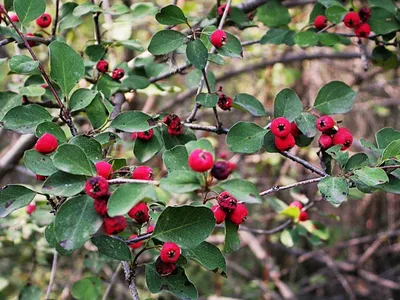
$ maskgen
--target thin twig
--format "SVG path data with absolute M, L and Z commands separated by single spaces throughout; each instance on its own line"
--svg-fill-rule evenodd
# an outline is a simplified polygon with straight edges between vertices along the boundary
M 279 153 L 283 154 L 282 155 L 303 166 L 309 170 L 322 176 L 327 176 L 328 174 L 322 170 L 304 160 L 294 155 L 289 152 L 285 151 Z
M 101 36 L 99 20 L 100 12 L 96 12 L 93 14 L 94 30 L 96 42 L 97 44 L 101 44 Z M 92 3 L 96 5 L 96 0 L 92 0 Z
M 133 300 L 140 300 L 136 287 L 134 280 L 135 275 L 129 263 L 125 261 L 121 261 L 125 275 L 125 279 L 129 286 L 129 287 L 132 297 Z
M 140 183 L 151 184 L 157 186 L 159 185 L 159 183 L 158 181 L 150 180 L 130 179 L 121 178 L 118 178 L 114 179 L 108 180 L 108 182 L 110 185 L 115 184 L 125 184 L 136 183 Z
M 46 300 L 49 299 L 50 299 L 51 289 L 54 282 L 54 280 L 57 268 L 58 256 L 58 254 L 55 250 L 54 252 L 52 266 L 49 283 L 45 297 Z
M 118 277 L 120 271 L 122 267 L 122 266 L 120 263 L 114 272 L 110 280 L 110 282 L 102 298 L 102 300 L 107 300 L 109 294 L 111 290 L 113 285 Z
M 55 7 L 56 7 L 55 16 L 53 24 L 51 37 L 54 38 L 56 35 L 57 28 L 58 24 L 59 16 L 59 4 L 60 0 L 56 0 Z
M 326 177 L 317 177 L 319 178 L 315 178 L 298 182 L 284 186 L 278 186 L 278 185 L 271 188 L 260 193 L 260 196 L 263 196 L 278 192 L 280 191 L 289 189 L 303 185 L 319 182 Z

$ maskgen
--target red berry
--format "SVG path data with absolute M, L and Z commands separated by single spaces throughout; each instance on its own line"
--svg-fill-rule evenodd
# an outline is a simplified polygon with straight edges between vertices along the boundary
M 143 243 L 142 241 L 140 241 L 133 243 L 129 244 L 129 247 L 133 249 L 137 249 L 141 247 Z M 132 234 L 129 238 L 129 239 L 133 239 L 137 237 L 137 236 L 135 233 L 133 236 Z
M 273 119 L 271 123 L 271 131 L 274 136 L 281 137 L 285 137 L 289 135 L 291 131 L 291 125 L 289 121 L 285 118 L 283 117 L 279 117 L 274 119 Z
M 299 215 L 299 221 L 304 221 L 308 220 L 308 213 L 305 211 L 301 211 Z
M 360 26 L 356 27 L 355 32 L 356 36 L 360 38 L 368 38 L 371 32 L 371 29 L 369 24 L 367 23 L 362 23 Z
M 184 128 L 182 124 L 178 124 L 178 125 L 175 126 L 177 127 L 168 127 L 168 132 L 170 135 L 177 136 L 182 134 L 184 130 Z
M 153 169 L 149 167 L 145 166 L 139 166 L 135 168 L 132 174 L 132 179 L 147 180 L 153 180 L 154 178 L 154 176 Z
M 97 175 L 102 177 L 106 179 L 109 179 L 112 172 L 113 172 L 113 168 L 112 165 L 107 162 L 102 161 L 95 163 L 96 172 L 97 170 Z
M 132 140 L 136 140 L 137 136 L 137 133 L 135 132 L 130 135 L 130 136 Z
M 112 71 L 112 76 L 111 74 L 112 79 L 117 80 L 119 80 L 124 77 L 125 73 L 124 69 L 120 68 L 117 68 Z
M 106 216 L 107 214 L 108 209 L 107 206 L 107 200 L 104 198 L 98 198 L 100 199 L 95 199 L 94 204 L 94 208 L 97 213 L 102 216 Z
M 220 152 L 218 156 L 219 156 L 219 158 L 223 159 L 227 159 L 229 156 L 230 155 L 228 151 L 224 151 Z
M 150 140 L 154 133 L 154 131 L 155 130 L 151 129 L 150 130 L 142 132 L 138 132 L 137 134 L 137 138 L 141 140 L 146 141 Z
M 276 148 L 280 151 L 287 151 L 294 147 L 295 145 L 295 141 L 294 137 L 290 134 L 289 135 L 283 138 L 281 138 L 277 136 L 275 136 L 275 144 Z
M 364 22 L 368 21 L 371 16 L 371 11 L 368 7 L 364 7 L 360 9 L 358 13 L 362 22 Z
M 33 47 L 37 45 L 36 42 L 32 41 L 28 41 L 28 45 L 31 47 Z M 35 37 L 35 35 L 31 33 L 27 33 L 26 36 L 29 37 Z
M 230 211 L 232 211 L 236 209 L 238 204 L 237 201 L 229 192 L 225 191 L 218 195 L 217 199 L 219 206 L 225 210 Z
M 234 162 L 229 162 L 231 161 L 228 162 L 230 170 L 232 171 L 236 170 L 237 166 L 238 165 Z
M 246 218 L 248 215 L 248 211 L 245 205 L 241 203 L 238 203 L 236 209 L 228 215 L 230 221 L 235 224 L 238 225 L 239 225 L 244 222 Z
M 230 165 L 231 164 L 225 161 L 216 161 L 214 165 L 211 170 L 211 175 L 215 178 L 219 180 L 224 180 L 230 176 L 232 170 Z
M 353 141 L 353 137 L 351 133 L 349 132 L 347 128 L 339 128 L 337 133 L 334 135 L 333 140 L 333 144 L 336 145 L 342 145 L 341 150 L 346 150 L 351 146 Z
M 155 228 L 155 226 L 153 225 L 149 225 L 151 226 L 147 226 L 147 228 L 146 232 L 149 233 L 153 232 Z
M 165 242 L 161 250 L 160 256 L 161 260 L 165 263 L 175 263 L 179 259 L 181 252 L 181 251 L 180 247 L 176 244 L 172 242 Z
M 31 203 L 26 206 L 26 211 L 28 215 L 31 215 L 36 209 L 36 205 L 33 203 Z
M 225 32 L 223 30 L 217 29 L 212 33 L 210 37 L 210 41 L 214 47 L 215 46 L 216 48 L 220 48 L 223 46 L 227 43 L 227 36 Z
M 360 21 L 360 17 L 356 12 L 352 11 L 346 14 L 343 20 L 344 23 L 346 27 L 353 28 L 357 28 L 355 27 L 359 26 L 361 19 Z
M 319 131 L 323 132 L 327 132 L 331 130 L 335 125 L 335 122 L 333 118 L 329 116 L 323 116 L 319 118 L 318 118 L 316 122 L 316 126 Z
M 226 212 L 222 210 L 220 206 L 219 205 L 215 205 L 210 209 L 213 211 L 215 220 L 216 220 L 216 224 L 220 224 L 224 222 L 226 218 Z
M 52 152 L 57 149 L 58 145 L 58 142 L 55 136 L 49 133 L 45 133 L 38 139 L 34 147 L 36 151 L 40 153 L 47 154 Z
M 15 22 L 19 22 L 19 18 L 16 14 L 12 13 L 9 14 L 11 21 L 15 23 Z
M 327 16 L 322 15 L 318 15 L 314 20 L 314 27 L 317 29 L 322 29 L 326 27 L 328 22 L 327 18 L 325 17 Z
M 51 24 L 52 20 L 51 14 L 45 13 L 40 16 L 40 17 L 36 19 L 36 23 L 39 27 L 43 28 L 47 28 Z
M 189 167 L 193 170 L 197 172 L 205 172 L 209 170 L 213 167 L 214 161 L 213 157 L 211 153 L 203 149 L 194 149 L 190 154 L 188 160 Z
M 167 276 L 171 274 L 176 268 L 176 267 L 175 263 L 166 263 L 162 261 L 160 257 L 158 257 L 155 263 L 155 267 L 157 272 L 160 276 Z
M 96 65 L 96 69 L 101 73 L 106 73 L 108 70 L 108 66 L 109 68 L 108 62 L 105 60 L 99 60 Z
M 296 207 L 300 209 L 300 211 L 303 207 L 303 204 L 299 201 L 294 201 L 288 206 L 291 207 Z
M 104 232 L 109 235 L 116 234 L 117 234 L 125 230 L 126 226 L 126 221 L 124 217 L 123 216 L 107 217 L 108 216 L 104 217 L 103 226 Z
M 87 195 L 95 199 L 101 198 L 107 196 L 109 187 L 107 180 L 105 178 L 98 176 L 90 178 L 86 181 L 85 187 L 85 191 Z
M 36 179 L 40 181 L 45 181 L 48 177 L 47 176 L 37 175 L 36 173 Z
M 224 94 L 222 94 L 219 96 L 218 105 L 222 110 L 230 110 L 232 108 L 232 104 L 233 102 L 232 98 L 228 97 Z
M 164 116 L 163 123 L 167 125 L 168 129 L 168 134 L 176 136 L 182 134 L 184 130 L 184 128 L 179 117 L 178 116 L 174 114 L 170 114 L 165 117 Z
M 332 137 L 326 134 L 322 134 L 318 140 L 319 145 L 321 149 L 326 149 L 330 148 L 333 144 L 333 140 Z
M 290 133 L 294 136 L 292 137 L 297 137 L 301 135 L 302 133 L 299 129 L 296 123 L 294 122 L 292 122 L 291 125 L 291 129 Z
M 129 216 L 135 220 L 140 224 L 142 224 L 148 221 L 150 217 L 149 216 L 149 209 L 146 203 L 142 202 L 141 202 L 132 207 L 128 213 Z
M 217 8 L 217 12 L 219 16 L 222 16 L 223 15 L 226 8 L 227 4 L 223 4 L 221 5 Z M 232 8 L 230 7 L 229 6 L 228 14 L 229 16 L 229 12 L 230 14 Z

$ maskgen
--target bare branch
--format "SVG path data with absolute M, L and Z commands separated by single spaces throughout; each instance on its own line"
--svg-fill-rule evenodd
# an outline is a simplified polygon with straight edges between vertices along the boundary
M 56 272 L 57 269 L 58 255 L 57 251 L 54 250 L 54 252 L 52 266 L 49 283 L 45 297 L 46 300 L 48 299 L 52 299 L 50 297 L 52 285 L 53 285 Z

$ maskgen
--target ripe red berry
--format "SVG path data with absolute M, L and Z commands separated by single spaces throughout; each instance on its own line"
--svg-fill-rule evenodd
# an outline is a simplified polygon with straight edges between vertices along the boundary
M 36 210 L 36 206 L 35 203 L 31 203 L 26 206 L 26 211 L 28 215 L 30 215 Z
M 296 123 L 294 122 L 292 122 L 291 125 L 291 129 L 290 133 L 294 136 L 292 137 L 297 137 L 301 135 L 302 133 L 299 129 Z
M 371 29 L 369 24 L 367 23 L 362 23 L 360 26 L 356 27 L 355 32 L 356 36 L 360 38 L 368 38 L 371 32 Z
M 150 217 L 149 216 L 149 209 L 146 203 L 142 202 L 141 202 L 132 207 L 128 213 L 129 216 L 135 220 L 140 224 L 142 224 L 148 221 Z
M 276 136 L 275 137 L 275 144 L 276 148 L 280 151 L 287 151 L 294 147 L 295 145 L 295 141 L 294 137 L 290 134 L 289 135 L 283 138 Z
M 245 205 L 241 203 L 238 203 L 236 209 L 228 215 L 230 221 L 235 224 L 238 225 L 239 225 L 244 222 L 246 218 L 248 215 L 248 211 Z
M 147 180 L 153 180 L 154 178 L 154 176 L 153 169 L 149 167 L 145 166 L 139 166 L 135 168 L 132 174 L 132 179 Z
M 38 139 L 34 147 L 36 151 L 43 154 L 47 154 L 52 152 L 57 149 L 58 145 L 58 142 L 55 136 L 49 133 L 45 133 Z
M 210 209 L 213 211 L 215 220 L 216 220 L 216 224 L 220 224 L 224 222 L 226 218 L 226 212 L 222 210 L 220 206 L 219 205 L 215 205 Z
M 228 161 L 229 166 L 231 171 L 232 171 L 236 170 L 237 166 L 238 165 L 234 162 Z
M 107 214 L 108 209 L 107 206 L 107 200 L 104 198 L 98 198 L 100 199 L 95 199 L 94 204 L 94 209 L 98 214 L 102 216 L 106 216 Z
M 99 60 L 96 65 L 96 69 L 101 73 L 106 73 L 108 70 L 108 66 L 109 68 L 108 62 L 105 60 Z
M 37 45 L 36 42 L 32 41 L 28 41 L 28 45 L 31 47 L 33 47 Z M 27 33 L 26 36 L 29 37 L 34 37 L 36 36 L 32 33 Z
M 157 272 L 160 276 L 167 276 L 171 274 L 176 268 L 176 264 L 174 263 L 166 263 L 162 261 L 160 257 L 158 257 L 155 263 L 155 267 Z
M 39 27 L 43 28 L 47 28 L 51 24 L 52 20 L 51 14 L 45 13 L 40 16 L 40 17 L 36 19 L 36 23 Z
M 108 216 L 104 217 L 103 226 L 104 232 L 109 235 L 116 234 L 117 234 L 125 230 L 126 226 L 126 221 L 124 217 L 123 216 L 107 217 Z
M 218 105 L 222 110 L 230 110 L 232 108 L 232 104 L 233 102 L 232 98 L 228 97 L 224 94 L 222 94 L 219 96 Z
M 137 138 L 144 141 L 147 141 L 151 139 L 154 133 L 154 131 L 155 130 L 151 129 L 150 130 L 142 132 L 138 132 L 137 134 Z
M 168 134 L 176 136 L 182 134 L 184 130 L 184 128 L 179 117 L 178 116 L 174 114 L 170 114 L 165 117 L 164 116 L 163 123 L 167 125 L 168 129 Z
M 112 71 L 112 76 L 111 74 L 112 79 L 117 80 L 119 80 L 124 77 L 125 73 L 124 69 L 120 68 L 117 68 Z
M 15 22 L 19 22 L 19 18 L 16 14 L 12 13 L 9 14 L 11 21 L 15 23 Z
M 318 15 L 314 20 L 314 27 L 317 29 L 322 29 L 326 27 L 328 22 L 327 18 L 325 17 L 327 16 L 322 15 Z
M 329 116 L 323 116 L 319 118 L 318 118 L 316 122 L 316 126 L 319 131 L 323 132 L 327 132 L 331 130 L 335 125 L 335 122 L 333 118 Z
M 219 180 L 224 180 L 228 178 L 231 173 L 232 170 L 230 165 L 228 162 L 224 161 L 218 161 L 214 163 L 214 165 L 211 170 L 211 175 L 215 178 Z
M 352 28 L 356 28 L 360 23 L 361 22 L 360 17 L 356 12 L 352 11 L 346 14 L 343 20 L 344 23 L 346 27 Z
M 146 232 L 149 233 L 153 232 L 155 228 L 155 226 L 153 225 L 149 225 L 151 226 L 147 226 L 147 228 Z
M 323 134 L 319 137 L 318 142 L 321 149 L 326 149 L 330 148 L 333 144 L 333 140 L 332 137 L 326 134 Z
M 161 250 L 160 256 L 161 260 L 165 263 L 175 263 L 179 259 L 181 252 L 181 251 L 180 247 L 176 244 L 172 242 L 165 242 Z
M 289 121 L 285 118 L 283 117 L 279 117 L 274 119 L 273 119 L 271 123 L 271 131 L 274 136 L 281 137 L 285 137 L 289 135 L 291 131 L 291 125 Z
M 40 181 L 45 181 L 48 177 L 47 176 L 37 175 L 36 173 L 36 179 Z
M 351 133 L 345 128 L 339 128 L 337 133 L 334 135 L 333 140 L 333 144 L 336 145 L 342 145 L 341 150 L 346 150 L 351 146 L 353 141 L 353 137 Z
M 197 172 L 205 172 L 209 170 L 213 167 L 214 161 L 213 157 L 211 153 L 203 149 L 194 149 L 190 154 L 188 160 L 189 167 L 193 170 Z
M 135 132 L 130 135 L 130 136 L 132 140 L 136 140 L 137 136 L 137 133 Z
M 112 165 L 107 162 L 103 161 L 102 161 L 95 163 L 96 172 L 97 170 L 97 175 L 102 177 L 106 179 L 109 179 L 112 172 L 113 172 L 113 168 Z
M 290 203 L 289 207 L 296 207 L 300 209 L 300 211 L 303 207 L 303 204 L 299 201 L 294 201 Z
M 226 44 L 227 42 L 227 36 L 225 32 L 223 30 L 217 29 L 212 33 L 210 37 L 210 41 L 214 47 L 219 48 L 220 48 Z
M 87 195 L 95 199 L 101 198 L 107 196 L 109 187 L 107 180 L 105 178 L 98 176 L 90 178 L 86 181 L 85 187 L 85 191 Z
M 304 221 L 308 220 L 308 213 L 305 211 L 301 211 L 299 217 L 299 221 Z
M 222 16 L 223 15 L 226 8 L 227 4 L 223 4 L 221 5 L 217 8 L 217 12 L 219 16 Z M 229 16 L 229 12 L 230 14 L 232 8 L 230 7 L 229 6 L 228 14 Z
M 371 11 L 368 7 L 364 7 L 360 9 L 358 13 L 362 22 L 364 22 L 368 21 L 371 16 Z
M 133 249 L 137 249 L 141 247 L 143 243 L 142 241 L 140 241 L 133 243 L 129 244 L 129 247 Z M 129 239 L 133 239 L 137 237 L 137 236 L 135 233 L 133 236 L 132 234 L 129 238 Z
M 177 136 L 182 134 L 184 130 L 184 128 L 182 124 L 178 124 L 174 127 L 168 127 L 168 132 L 170 135 Z
M 221 193 L 220 193 L 217 198 L 218 203 L 221 208 L 227 211 L 231 211 L 235 210 L 238 204 L 237 201 L 229 192 L 225 191 Z

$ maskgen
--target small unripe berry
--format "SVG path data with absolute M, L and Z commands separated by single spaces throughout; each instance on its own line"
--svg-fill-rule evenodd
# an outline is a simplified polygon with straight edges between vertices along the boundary
M 371 30 L 370 25 L 367 23 L 363 23 L 355 29 L 355 33 L 357 37 L 362 38 L 368 38 L 370 34 Z
M 245 205 L 241 203 L 238 203 L 236 209 L 228 215 L 230 221 L 235 224 L 238 225 L 239 225 L 244 222 L 246 218 L 248 215 L 248 211 Z
M 305 211 L 301 211 L 299 217 L 299 221 L 304 221 L 308 220 L 308 213 Z
M 40 181 L 44 181 L 49 177 L 45 176 L 44 176 L 36 174 L 36 179 Z
M 143 243 L 142 241 L 140 241 L 133 243 L 129 244 L 129 247 L 133 249 L 137 249 L 141 247 Z M 132 234 L 129 238 L 129 239 L 133 239 L 137 237 L 137 236 L 135 233 L 133 236 Z
M 214 161 L 213 157 L 211 153 L 203 149 L 194 149 L 190 154 L 188 160 L 189 167 L 194 171 L 199 172 L 205 172 L 209 170 L 213 167 Z
M 225 32 L 223 30 L 217 29 L 212 33 L 210 37 L 210 41 L 213 46 L 217 48 L 221 48 L 223 46 L 227 43 L 227 36 Z
M 36 205 L 33 203 L 31 203 L 26 206 L 26 211 L 28 215 L 31 215 L 36 209 Z
M 147 141 L 151 139 L 154 133 L 154 131 L 155 130 L 151 129 L 150 130 L 142 132 L 138 132 L 137 134 L 137 138 L 144 141 Z
M 141 202 L 132 207 L 128 213 L 128 215 L 140 224 L 142 224 L 148 221 L 150 217 L 149 216 L 149 209 L 146 203 L 142 202 Z
M 227 211 L 230 211 L 235 210 L 238 204 L 237 201 L 229 192 L 225 191 L 218 195 L 217 200 L 220 207 Z
M 232 98 L 228 97 L 224 94 L 222 94 L 219 96 L 218 105 L 222 110 L 230 110 L 232 108 L 232 104 L 233 102 Z
M 45 13 L 40 16 L 40 17 L 36 19 L 36 23 L 39 27 L 43 28 L 47 28 L 51 24 L 52 20 L 51 14 Z
M 297 137 L 301 135 L 302 133 L 299 129 L 296 123 L 294 122 L 292 122 L 291 125 L 291 129 L 290 133 L 294 136 L 292 137 Z
M 97 170 L 97 175 L 102 177 L 106 179 L 109 179 L 112 172 L 113 172 L 113 168 L 112 165 L 107 162 L 103 161 L 102 161 L 95 163 L 96 172 Z
M 139 166 L 135 168 L 132 174 L 132 179 L 147 180 L 153 180 L 154 178 L 154 176 L 153 169 L 149 167 L 145 166 Z
M 106 73 L 108 70 L 108 66 L 109 68 L 108 62 L 105 60 L 99 60 L 96 65 L 96 69 L 101 73 Z
M 289 135 L 291 131 L 291 125 L 289 121 L 285 118 L 283 117 L 280 117 L 273 119 L 271 123 L 271 127 L 270 128 L 273 135 L 281 138 L 285 137 Z
M 344 23 L 346 27 L 352 28 L 356 28 L 360 23 L 361 22 L 360 17 L 356 12 L 352 11 L 346 14 L 343 20 Z
M 155 263 L 155 267 L 157 272 L 160 276 L 167 276 L 171 274 L 176 268 L 176 264 L 174 263 L 166 263 L 162 261 L 160 257 L 158 257 Z
M 216 161 L 214 165 L 211 170 L 211 175 L 215 178 L 219 180 L 224 180 L 228 178 L 231 173 L 232 170 L 230 165 L 228 162 L 224 161 Z
M 321 149 L 326 149 L 330 148 L 333 144 L 333 140 L 332 137 L 326 134 L 323 134 L 319 137 L 318 142 Z
M 108 209 L 107 206 L 107 200 L 104 198 L 98 198 L 100 199 L 95 199 L 94 204 L 94 209 L 98 214 L 102 216 L 106 216 L 107 214 Z
M 15 22 L 19 22 L 19 16 L 18 18 L 17 14 L 11 13 L 9 14 L 11 21 L 15 23 Z
M 86 181 L 85 187 L 85 191 L 87 195 L 95 199 L 101 198 L 107 196 L 109 187 L 107 180 L 105 178 L 98 176 L 90 178 Z
M 303 207 L 303 204 L 299 201 L 294 201 L 290 203 L 289 207 L 296 207 L 300 209 L 300 211 Z
M 180 247 L 176 244 L 172 242 L 165 242 L 161 250 L 160 256 L 161 260 L 165 263 L 175 263 L 179 259 L 181 252 L 181 251 Z
M 117 68 L 112 71 L 112 76 L 111 74 L 112 79 L 117 80 L 119 80 L 124 77 L 125 73 L 124 69 L 120 68 Z
M 219 205 L 215 205 L 210 209 L 213 211 L 215 220 L 216 220 L 216 224 L 220 224 L 224 222 L 226 218 L 226 212 L 222 210 L 220 206 Z
M 367 22 L 371 16 L 371 11 L 368 7 L 364 7 L 360 9 L 358 13 L 362 22 Z
M 316 122 L 316 126 L 319 131 L 323 132 L 327 132 L 331 130 L 335 125 L 335 122 L 333 118 L 329 116 L 323 116 L 319 118 L 318 118 Z
M 287 151 L 294 147 L 295 145 L 295 141 L 294 137 L 290 134 L 289 135 L 283 138 L 276 136 L 275 135 L 275 140 L 274 140 L 276 148 L 280 151 Z
M 322 15 L 318 15 L 314 20 L 314 27 L 317 29 L 322 29 L 326 27 L 328 22 L 327 18 L 325 17 L 327 16 Z
M 116 234 L 117 234 L 125 230 L 126 226 L 126 221 L 124 217 L 123 216 L 107 217 L 108 216 L 104 217 L 103 226 L 104 232 L 109 235 Z
M 223 15 L 226 8 L 227 4 L 223 4 L 221 5 L 217 8 L 217 12 L 219 16 L 222 16 Z M 229 16 L 229 12 L 230 14 L 232 8 L 230 7 L 229 6 L 228 14 Z
M 342 151 L 346 150 L 352 145 L 353 141 L 353 137 L 351 133 L 345 128 L 339 128 L 337 133 L 334 135 L 333 140 L 333 144 L 336 145 L 342 145 L 341 149 Z
M 38 139 L 34 147 L 36 151 L 43 154 L 47 154 L 52 152 L 57 149 L 58 145 L 58 142 L 55 136 L 49 133 L 45 133 Z

